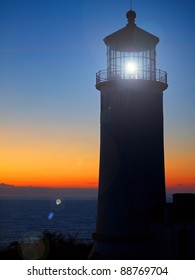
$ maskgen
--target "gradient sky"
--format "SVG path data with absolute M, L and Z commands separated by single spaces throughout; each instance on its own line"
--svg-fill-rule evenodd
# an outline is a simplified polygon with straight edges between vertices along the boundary
M 125 15 L 129 8 L 130 0 L 82 0 L 67 1 L 63 0 L 0 0 L 0 139 L 0 182 L 22 186 L 26 185 L 43 186 L 78 186 L 93 187 L 97 186 L 99 161 L 99 93 L 95 88 L 95 74 L 98 70 L 106 68 L 106 48 L 102 40 L 106 36 L 126 25 Z M 195 79 L 194 75 L 195 51 L 195 2 L 190 0 L 182 1 L 148 1 L 133 1 L 133 9 L 137 12 L 136 25 L 161 38 L 157 49 L 157 68 L 167 71 L 169 87 L 166 91 L 164 97 L 166 180 L 168 188 L 186 186 L 195 190 Z

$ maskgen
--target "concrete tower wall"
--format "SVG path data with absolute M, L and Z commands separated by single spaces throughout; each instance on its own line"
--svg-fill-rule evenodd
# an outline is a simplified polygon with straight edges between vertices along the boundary
M 100 160 L 98 209 L 96 234 L 120 237 L 128 236 L 133 238 L 138 236 L 143 237 L 149 234 L 149 221 L 153 221 L 160 217 L 161 208 L 165 203 L 165 187 L 164 164 L 163 131 L 163 92 L 165 85 L 158 82 L 150 81 L 126 80 L 115 81 L 102 83 L 99 87 L 101 94 L 101 123 Z

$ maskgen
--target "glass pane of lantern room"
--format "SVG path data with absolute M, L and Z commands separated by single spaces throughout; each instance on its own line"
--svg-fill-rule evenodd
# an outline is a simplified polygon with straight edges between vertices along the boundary
M 108 58 L 107 62 L 108 70 L 108 78 L 117 79 L 121 78 L 124 79 L 136 79 L 155 80 L 155 49 L 140 51 L 142 52 L 133 52 L 119 51 L 112 49 L 108 46 Z

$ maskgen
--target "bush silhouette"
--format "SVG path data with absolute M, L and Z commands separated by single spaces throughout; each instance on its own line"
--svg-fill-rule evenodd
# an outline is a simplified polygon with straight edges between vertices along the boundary
M 40 237 L 40 238 L 35 241 L 27 240 L 23 240 L 19 242 L 14 242 L 9 245 L 5 250 L 0 250 L 0 259 L 9 260 L 17 260 L 21 259 L 36 260 L 40 259 L 49 260 L 82 260 L 87 259 L 89 254 L 92 247 L 92 243 L 85 243 L 77 240 L 77 234 L 75 235 L 68 234 L 64 235 L 60 232 L 52 232 L 45 230 Z

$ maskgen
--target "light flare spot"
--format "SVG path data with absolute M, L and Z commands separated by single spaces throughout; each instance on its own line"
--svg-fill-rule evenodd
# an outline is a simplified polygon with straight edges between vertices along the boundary
M 52 220 L 54 217 L 54 212 L 50 212 L 48 215 L 48 220 Z
M 62 203 L 61 199 L 56 199 L 56 205 L 60 205 Z

